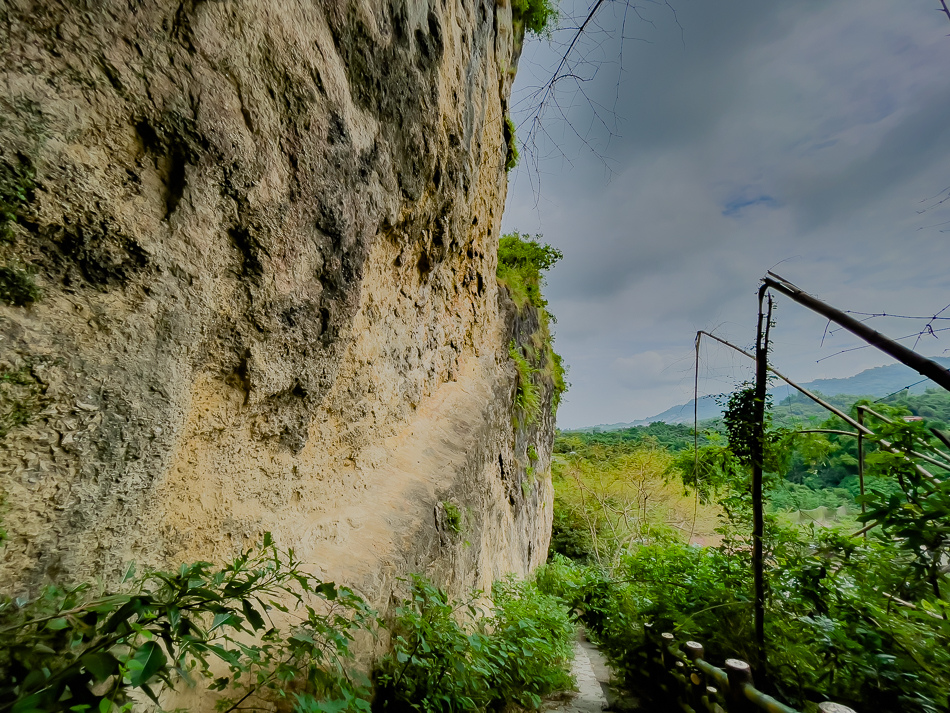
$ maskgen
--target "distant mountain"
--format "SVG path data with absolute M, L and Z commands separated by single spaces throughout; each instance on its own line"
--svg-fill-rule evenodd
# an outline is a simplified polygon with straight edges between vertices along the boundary
M 922 393 L 928 388 L 933 388 L 937 385 L 928 379 L 920 383 L 921 377 L 915 370 L 898 363 L 865 370 L 852 377 L 835 379 L 820 379 L 801 384 L 806 389 L 829 396 L 844 394 L 863 396 L 883 397 L 914 384 L 910 389 L 910 393 Z M 582 431 L 601 430 L 614 430 L 649 424 L 658 421 L 669 423 L 688 423 L 694 419 L 693 399 L 686 403 L 672 407 L 652 417 L 628 423 L 604 424 L 572 430 Z M 721 406 L 716 403 L 715 396 L 704 396 L 699 399 L 698 410 L 698 420 L 717 418 L 721 415 Z M 932 361 L 950 369 L 950 358 L 931 357 Z M 785 397 L 787 390 L 784 381 L 782 386 L 771 390 L 776 397 Z

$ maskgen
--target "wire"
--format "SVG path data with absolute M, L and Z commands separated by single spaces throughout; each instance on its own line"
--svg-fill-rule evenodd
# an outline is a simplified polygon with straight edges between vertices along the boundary
M 926 378 L 909 385 L 902 388 L 892 393 L 882 397 L 871 403 L 879 403 L 889 398 L 915 386 L 930 380 L 929 378 Z

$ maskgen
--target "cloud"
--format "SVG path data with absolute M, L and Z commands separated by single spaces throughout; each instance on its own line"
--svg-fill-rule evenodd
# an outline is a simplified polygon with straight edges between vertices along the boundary
M 722 211 L 722 215 L 728 217 L 737 217 L 746 209 L 755 206 L 762 206 L 770 208 L 776 208 L 779 204 L 776 199 L 769 195 L 759 195 L 751 198 L 735 198 L 726 203 Z
M 575 129 L 549 115 L 535 155 L 512 174 L 503 229 L 539 232 L 566 255 L 550 275 L 546 294 L 558 319 L 556 344 L 571 367 L 569 392 L 558 420 L 565 425 L 627 421 L 660 412 L 691 392 L 691 376 L 681 373 L 681 361 L 689 366 L 695 329 L 718 326 L 739 343 L 751 341 L 758 278 L 772 266 L 801 286 L 844 308 L 915 313 L 944 307 L 950 248 L 939 224 L 950 219 L 950 204 L 920 203 L 950 184 L 950 44 L 945 23 L 925 4 L 894 0 L 801 0 L 792 4 L 739 0 L 725 3 L 673 0 L 681 28 L 663 5 L 651 6 L 653 27 L 627 17 L 626 32 L 648 40 L 623 45 L 623 73 L 617 77 L 617 33 L 626 3 L 610 3 L 597 32 L 581 45 L 590 58 L 613 62 L 576 66 L 592 79 L 582 85 L 587 97 L 561 95 L 560 107 Z M 822 341 L 824 321 L 785 301 L 779 304 L 776 360 L 802 379 L 851 374 L 881 359 L 868 350 L 816 362 L 849 343 L 842 333 Z M 539 81 L 558 59 L 557 48 L 538 41 L 525 47 L 512 106 L 519 106 L 518 92 Z M 577 0 L 578 13 L 589 6 Z

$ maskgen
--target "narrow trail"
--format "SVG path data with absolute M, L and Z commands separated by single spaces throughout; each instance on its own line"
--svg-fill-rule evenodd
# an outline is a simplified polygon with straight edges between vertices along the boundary
M 611 673 L 605 657 L 586 637 L 585 632 L 581 628 L 575 642 L 575 656 L 572 666 L 572 671 L 577 683 L 577 693 L 569 699 L 549 702 L 545 707 L 547 712 L 568 713 L 599 713 L 605 710 L 621 713 L 658 713 L 654 710 L 642 706 L 640 700 L 628 692 L 621 694 L 611 685 Z
M 591 651 L 599 657 L 599 652 L 580 633 L 575 643 L 575 655 L 572 667 L 572 672 L 576 680 L 578 692 L 571 700 L 557 702 L 550 705 L 546 710 L 567 713 L 599 713 L 607 708 L 607 699 L 591 659 Z M 605 672 L 599 677 L 603 678 L 607 668 L 603 667 Z

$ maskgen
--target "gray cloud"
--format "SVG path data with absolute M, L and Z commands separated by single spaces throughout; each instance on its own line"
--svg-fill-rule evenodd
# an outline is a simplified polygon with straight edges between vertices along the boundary
M 811 0 L 794 2 L 673 0 L 681 29 L 663 4 L 648 5 L 654 26 L 627 17 L 626 34 L 649 40 L 625 42 L 619 85 L 616 62 L 604 64 L 583 88 L 607 125 L 599 124 L 584 97 L 562 95 L 560 104 L 582 138 L 550 112 L 530 158 L 512 174 L 504 229 L 537 232 L 565 252 L 565 260 L 551 272 L 547 293 L 559 320 L 557 346 L 571 366 L 572 389 L 560 413 L 562 426 L 629 420 L 657 413 L 689 393 L 692 342 L 695 329 L 718 327 L 742 343 L 751 339 L 757 279 L 770 267 L 837 304 L 855 309 L 926 312 L 950 302 L 946 273 L 949 209 L 923 201 L 950 183 L 950 50 L 949 27 L 924 0 Z M 851 343 L 837 333 L 819 350 L 824 323 L 789 304 L 780 305 L 777 359 L 801 378 L 844 375 L 887 360 L 866 350 L 816 363 L 817 359 Z M 622 3 L 616 2 L 583 48 L 592 60 L 617 58 Z M 537 41 L 526 48 L 515 91 L 526 92 L 557 60 L 556 48 Z M 720 369 L 742 371 L 741 365 L 709 363 L 704 367 L 712 389 L 722 391 Z M 574 67 L 589 72 L 594 64 Z

